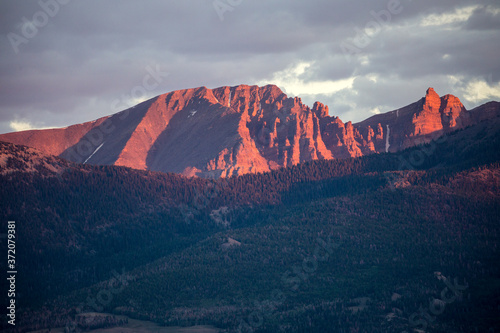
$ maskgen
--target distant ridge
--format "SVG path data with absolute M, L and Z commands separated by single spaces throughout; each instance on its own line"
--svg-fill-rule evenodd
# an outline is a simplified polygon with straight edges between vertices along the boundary
M 394 152 L 432 140 L 448 132 L 467 127 L 500 116 L 500 102 L 491 102 L 468 111 L 456 96 L 448 95 L 440 97 L 431 87 L 421 100 L 396 110 L 374 116 L 355 124 L 351 122 L 344 123 L 337 117 L 329 116 L 328 106 L 316 101 L 312 108 L 303 104 L 300 98 L 288 98 L 276 85 L 258 86 L 241 85 L 212 89 L 204 87 L 174 91 L 158 96 L 117 114 L 61 129 L 34 130 L 1 134 L 0 140 L 36 148 L 47 154 L 59 156 L 71 161 L 99 165 L 120 165 L 137 169 L 179 173 L 188 176 L 213 178 L 267 171 L 312 160 L 357 157 L 375 153 Z

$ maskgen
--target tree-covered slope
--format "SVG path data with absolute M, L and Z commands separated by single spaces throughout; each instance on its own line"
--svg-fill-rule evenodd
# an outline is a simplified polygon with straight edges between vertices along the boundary
M 108 311 L 149 319 L 168 325 L 206 323 L 228 330 L 275 332 L 316 332 L 320 331 L 399 332 L 419 328 L 437 332 L 486 330 L 499 327 L 496 318 L 500 296 L 498 243 L 499 189 L 499 125 L 490 121 L 449 135 L 433 143 L 394 154 L 379 154 L 356 159 L 311 162 L 271 172 L 217 180 L 190 179 L 171 174 L 145 172 L 119 167 L 84 166 L 28 154 L 19 146 L 3 144 L 1 172 L 2 220 L 16 220 L 19 272 L 20 327 L 62 326 L 74 320 L 78 311 Z M 46 162 L 43 172 L 21 167 L 35 158 Z M 432 299 L 442 299 L 441 292 L 447 286 L 445 310 Z

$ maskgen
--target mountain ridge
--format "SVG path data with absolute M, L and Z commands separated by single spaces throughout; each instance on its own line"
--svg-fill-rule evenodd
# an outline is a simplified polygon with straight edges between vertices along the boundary
M 239 319 L 253 312 L 254 300 L 266 300 L 275 287 L 287 293 L 287 300 L 264 320 L 262 332 L 278 332 L 275 323 L 296 326 L 310 323 L 316 327 L 309 331 L 327 331 L 332 322 L 370 332 L 399 332 L 408 327 L 408 317 L 429 299 L 427 290 L 434 288 L 436 270 L 451 278 L 458 276 L 470 283 L 470 298 L 449 308 L 470 315 L 457 318 L 443 315 L 438 322 L 441 331 L 466 331 L 458 328 L 485 322 L 495 327 L 498 289 L 494 283 L 498 271 L 497 248 L 499 198 L 500 118 L 453 132 L 428 145 L 409 148 L 401 152 L 333 160 L 317 160 L 266 173 L 212 180 L 112 166 L 98 166 L 72 163 L 28 148 L 0 142 L 0 173 L 4 220 L 17 221 L 17 232 L 25 245 L 19 247 L 19 267 L 30 267 L 17 288 L 24 291 L 18 300 L 30 306 L 19 310 L 19 327 L 27 331 L 64 326 L 76 320 L 80 311 L 93 310 L 88 297 L 96 298 L 111 284 L 110 269 L 133 277 L 109 303 L 99 302 L 102 311 L 137 319 L 145 318 L 166 325 L 206 323 L 228 332 L 238 331 Z M 318 238 L 341 245 L 329 264 L 318 262 L 318 270 L 300 285 L 300 294 L 290 289 L 295 281 L 281 278 L 312 253 Z M 360 296 L 372 298 L 372 302 L 367 312 L 352 313 L 349 306 Z M 241 242 L 240 246 L 226 247 L 229 238 Z M 395 291 L 403 297 L 397 301 L 390 298 Z M 420 162 L 410 162 L 419 154 L 424 157 Z M 399 318 L 385 319 L 387 315 L 396 312 Z
M 445 133 L 470 126 L 484 120 L 498 117 L 500 113 L 500 102 L 490 102 L 468 112 L 457 97 L 450 95 L 440 97 L 432 88 L 428 89 L 425 97 L 400 109 L 373 116 L 359 123 L 343 122 L 339 117 L 329 116 L 329 107 L 317 101 L 311 108 L 303 103 L 299 97 L 290 98 L 275 85 L 257 86 L 240 85 L 231 87 L 225 86 L 213 89 L 203 87 L 179 90 L 160 95 L 121 112 L 92 121 L 60 129 L 36 130 L 9 133 L 0 135 L 0 140 L 33 147 L 49 154 L 59 156 L 74 162 L 102 165 L 120 165 L 136 169 L 179 173 L 188 176 L 214 178 L 268 171 L 313 160 L 356 157 L 385 152 L 394 152 L 423 143 L 427 143 Z

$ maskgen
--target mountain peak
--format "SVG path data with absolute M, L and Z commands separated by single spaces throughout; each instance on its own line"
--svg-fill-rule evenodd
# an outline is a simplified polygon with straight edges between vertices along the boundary
M 317 102 L 314 103 L 312 110 L 319 118 L 323 118 L 329 116 L 329 110 L 328 106 L 323 104 L 323 103 L 317 101 Z
M 434 88 L 430 87 L 429 87 L 426 92 L 426 96 L 438 96 L 439 98 L 439 95 L 435 92 Z
M 160 95 L 122 112 L 95 121 L 60 129 L 17 132 L 0 135 L 1 140 L 34 147 L 45 153 L 59 156 L 74 162 L 104 165 L 120 165 L 137 169 L 181 173 L 185 175 L 213 178 L 267 171 L 312 160 L 354 157 L 383 152 L 393 152 L 426 142 L 448 131 L 459 129 L 496 116 L 500 113 L 500 105 L 491 104 L 484 116 L 475 116 L 479 112 L 467 113 L 459 99 L 451 95 L 440 97 L 430 86 L 423 99 L 400 109 L 377 115 L 357 124 L 343 122 L 337 117 L 329 117 L 329 107 L 317 101 L 311 108 L 303 104 L 299 97 L 288 97 L 277 85 L 251 86 L 242 84 L 235 86 L 225 86 L 213 89 L 202 87 L 175 91 Z
M 441 103 L 440 101 L 440 97 L 435 91 L 432 87 L 431 87 L 427 89 L 425 98 L 424 109 L 433 110 L 438 110 L 439 112 L 439 108 Z

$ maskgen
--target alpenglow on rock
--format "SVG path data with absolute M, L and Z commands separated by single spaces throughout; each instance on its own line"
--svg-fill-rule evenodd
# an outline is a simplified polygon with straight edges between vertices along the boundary
M 344 122 L 337 117 L 330 116 L 328 106 L 316 102 L 311 108 L 303 104 L 300 98 L 288 98 L 276 85 L 258 86 L 239 85 L 234 87 L 223 87 L 212 89 L 204 87 L 175 91 L 155 97 L 127 110 L 89 122 L 59 129 L 33 130 L 0 135 L 0 140 L 33 147 L 45 153 L 58 156 L 75 162 L 102 165 L 120 165 L 137 169 L 179 173 L 188 176 L 215 178 L 259 172 L 263 172 L 312 160 L 357 157 L 375 153 L 392 152 L 430 141 L 449 131 L 460 129 L 486 119 L 497 117 L 500 113 L 500 102 L 491 102 L 468 112 L 458 98 L 451 95 L 441 97 L 430 87 L 425 97 L 415 103 L 387 113 L 373 116 L 359 123 Z

